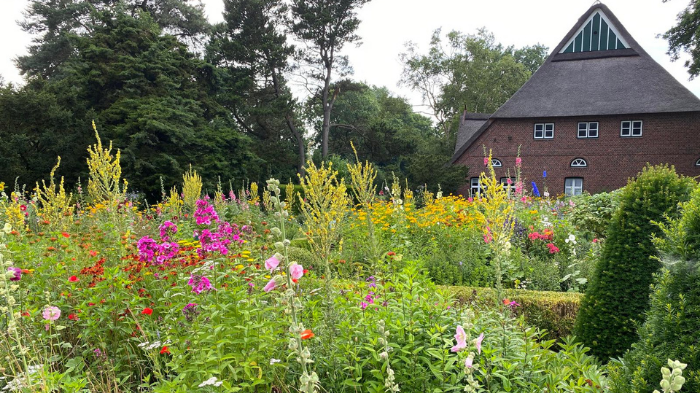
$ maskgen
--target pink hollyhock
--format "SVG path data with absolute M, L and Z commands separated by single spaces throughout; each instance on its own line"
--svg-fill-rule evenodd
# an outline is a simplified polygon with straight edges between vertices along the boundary
M 488 157 L 484 157 L 484 166 L 488 166 Z
M 303 266 L 295 263 L 289 266 L 289 268 L 291 277 L 296 280 L 300 279 L 304 274 L 304 271 Z
M 274 278 L 271 280 L 266 284 L 264 289 L 263 287 L 263 291 L 268 292 L 269 292 L 274 289 L 275 289 L 275 285 L 277 285 Z
M 475 340 L 475 345 L 479 354 L 481 354 L 481 352 L 482 342 L 484 338 L 484 334 L 482 332 L 479 337 Z
M 49 321 L 53 321 L 57 320 L 60 316 L 61 315 L 61 311 L 58 307 L 54 306 L 50 306 L 46 308 L 43 311 L 42 315 L 44 319 Z
M 271 271 L 272 271 L 277 268 L 280 262 L 280 261 L 277 257 L 273 255 L 273 256 L 266 260 L 265 263 L 265 268 Z
M 520 167 L 522 162 L 522 159 L 520 157 L 516 157 L 515 163 L 516 167 Z
M 456 341 L 456 345 L 451 348 L 452 353 L 453 352 L 458 352 L 466 348 L 467 344 L 466 343 L 466 334 L 463 328 L 463 327 L 458 325 L 456 329 L 455 339 Z

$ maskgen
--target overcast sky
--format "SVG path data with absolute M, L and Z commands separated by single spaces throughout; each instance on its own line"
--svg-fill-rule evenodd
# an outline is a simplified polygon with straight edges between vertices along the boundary
M 421 109 L 419 96 L 397 85 L 402 69 L 399 58 L 406 42 L 412 41 L 418 44 L 421 49 L 426 50 L 433 30 L 441 27 L 443 31 L 458 30 L 465 33 L 474 33 L 479 27 L 485 27 L 495 34 L 497 42 L 518 47 L 540 43 L 552 50 L 561 40 L 582 14 L 594 3 L 590 0 L 373 0 L 358 11 L 362 22 L 358 31 L 364 43 L 358 47 L 348 47 L 344 51 L 349 57 L 355 72 L 353 78 L 374 85 L 385 86 L 395 93 L 409 98 L 417 110 Z M 700 96 L 700 79 L 690 82 L 682 60 L 672 63 L 666 52 L 668 45 L 666 41 L 657 37 L 675 24 L 678 13 L 687 6 L 689 0 L 675 0 L 664 3 L 660 0 L 606 0 L 606 4 L 637 41 L 650 55 L 696 95 Z M 0 73 L 5 80 L 17 83 L 23 81 L 13 64 L 13 58 L 25 53 L 31 38 L 17 26 L 16 21 L 22 19 L 22 12 L 28 4 L 28 0 L 0 0 L 0 58 Z M 223 0 L 203 0 L 208 17 L 214 22 L 222 21 Z

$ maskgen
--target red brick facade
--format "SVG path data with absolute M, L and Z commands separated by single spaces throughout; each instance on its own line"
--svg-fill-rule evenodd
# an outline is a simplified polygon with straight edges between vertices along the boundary
M 566 177 L 583 178 L 583 190 L 592 193 L 614 190 L 625 185 L 628 178 L 635 176 L 646 163 L 654 164 L 667 163 L 675 166 L 678 173 L 694 177 L 700 176 L 700 166 L 695 165 L 700 158 L 700 113 L 696 112 L 657 114 L 525 119 L 492 119 L 493 123 L 485 130 L 453 164 L 469 166 L 469 178 L 476 177 L 484 170 L 483 147 L 493 150 L 493 156 L 503 163 L 503 168 L 495 168 L 498 177 L 506 177 L 507 168 L 513 174 L 518 147 L 521 146 L 522 174 L 526 189 L 531 190 L 530 182 L 535 181 L 540 191 L 547 189 L 552 196 L 564 194 Z M 621 137 L 621 122 L 629 120 L 643 120 L 642 137 Z M 598 138 L 577 138 L 578 122 L 599 122 Z M 534 123 L 554 123 L 554 139 L 534 139 Z M 570 163 L 577 158 L 584 158 L 588 165 L 584 168 L 571 168 Z M 460 191 L 464 196 L 469 194 L 469 180 Z M 547 170 L 547 179 L 543 178 L 543 170 Z

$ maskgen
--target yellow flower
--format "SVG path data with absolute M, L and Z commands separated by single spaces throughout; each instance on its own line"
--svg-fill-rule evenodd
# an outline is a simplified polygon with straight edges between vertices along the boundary
M 5 183 L 4 182 L 0 182 L 0 192 L 4 191 L 5 187 Z

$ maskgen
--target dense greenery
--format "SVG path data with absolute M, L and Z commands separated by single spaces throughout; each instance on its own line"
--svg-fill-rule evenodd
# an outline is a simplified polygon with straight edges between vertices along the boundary
M 649 308 L 649 287 L 661 265 L 657 258 L 651 235 L 659 230 L 654 222 L 677 216 L 679 202 L 687 199 L 695 184 L 692 179 L 678 176 L 672 166 L 646 166 L 635 180 L 630 180 L 620 196 L 620 207 L 616 212 L 608 229 L 606 242 L 600 259 L 597 263 L 591 284 L 581 305 L 575 329 L 577 337 L 592 349 L 592 353 L 604 360 L 623 354 L 636 339 L 636 324 L 644 321 L 644 312 Z
M 652 291 L 650 308 L 646 315 L 646 320 L 639 330 L 639 340 L 632 346 L 632 350 L 623 357 L 621 363 L 614 365 L 613 392 L 618 393 L 638 392 L 643 393 L 651 393 L 656 386 L 655 382 L 661 378 L 660 367 L 666 364 L 666 359 L 673 358 L 689 364 L 686 372 L 687 384 L 683 387 L 690 392 L 700 391 L 700 343 L 697 338 L 700 327 L 700 273 L 698 259 L 700 248 L 698 225 L 700 221 L 700 187 L 696 187 L 689 201 L 683 204 L 681 217 L 663 226 L 664 236 L 657 238 L 655 242 L 662 253 L 662 258 L 667 268 L 657 275 Z

